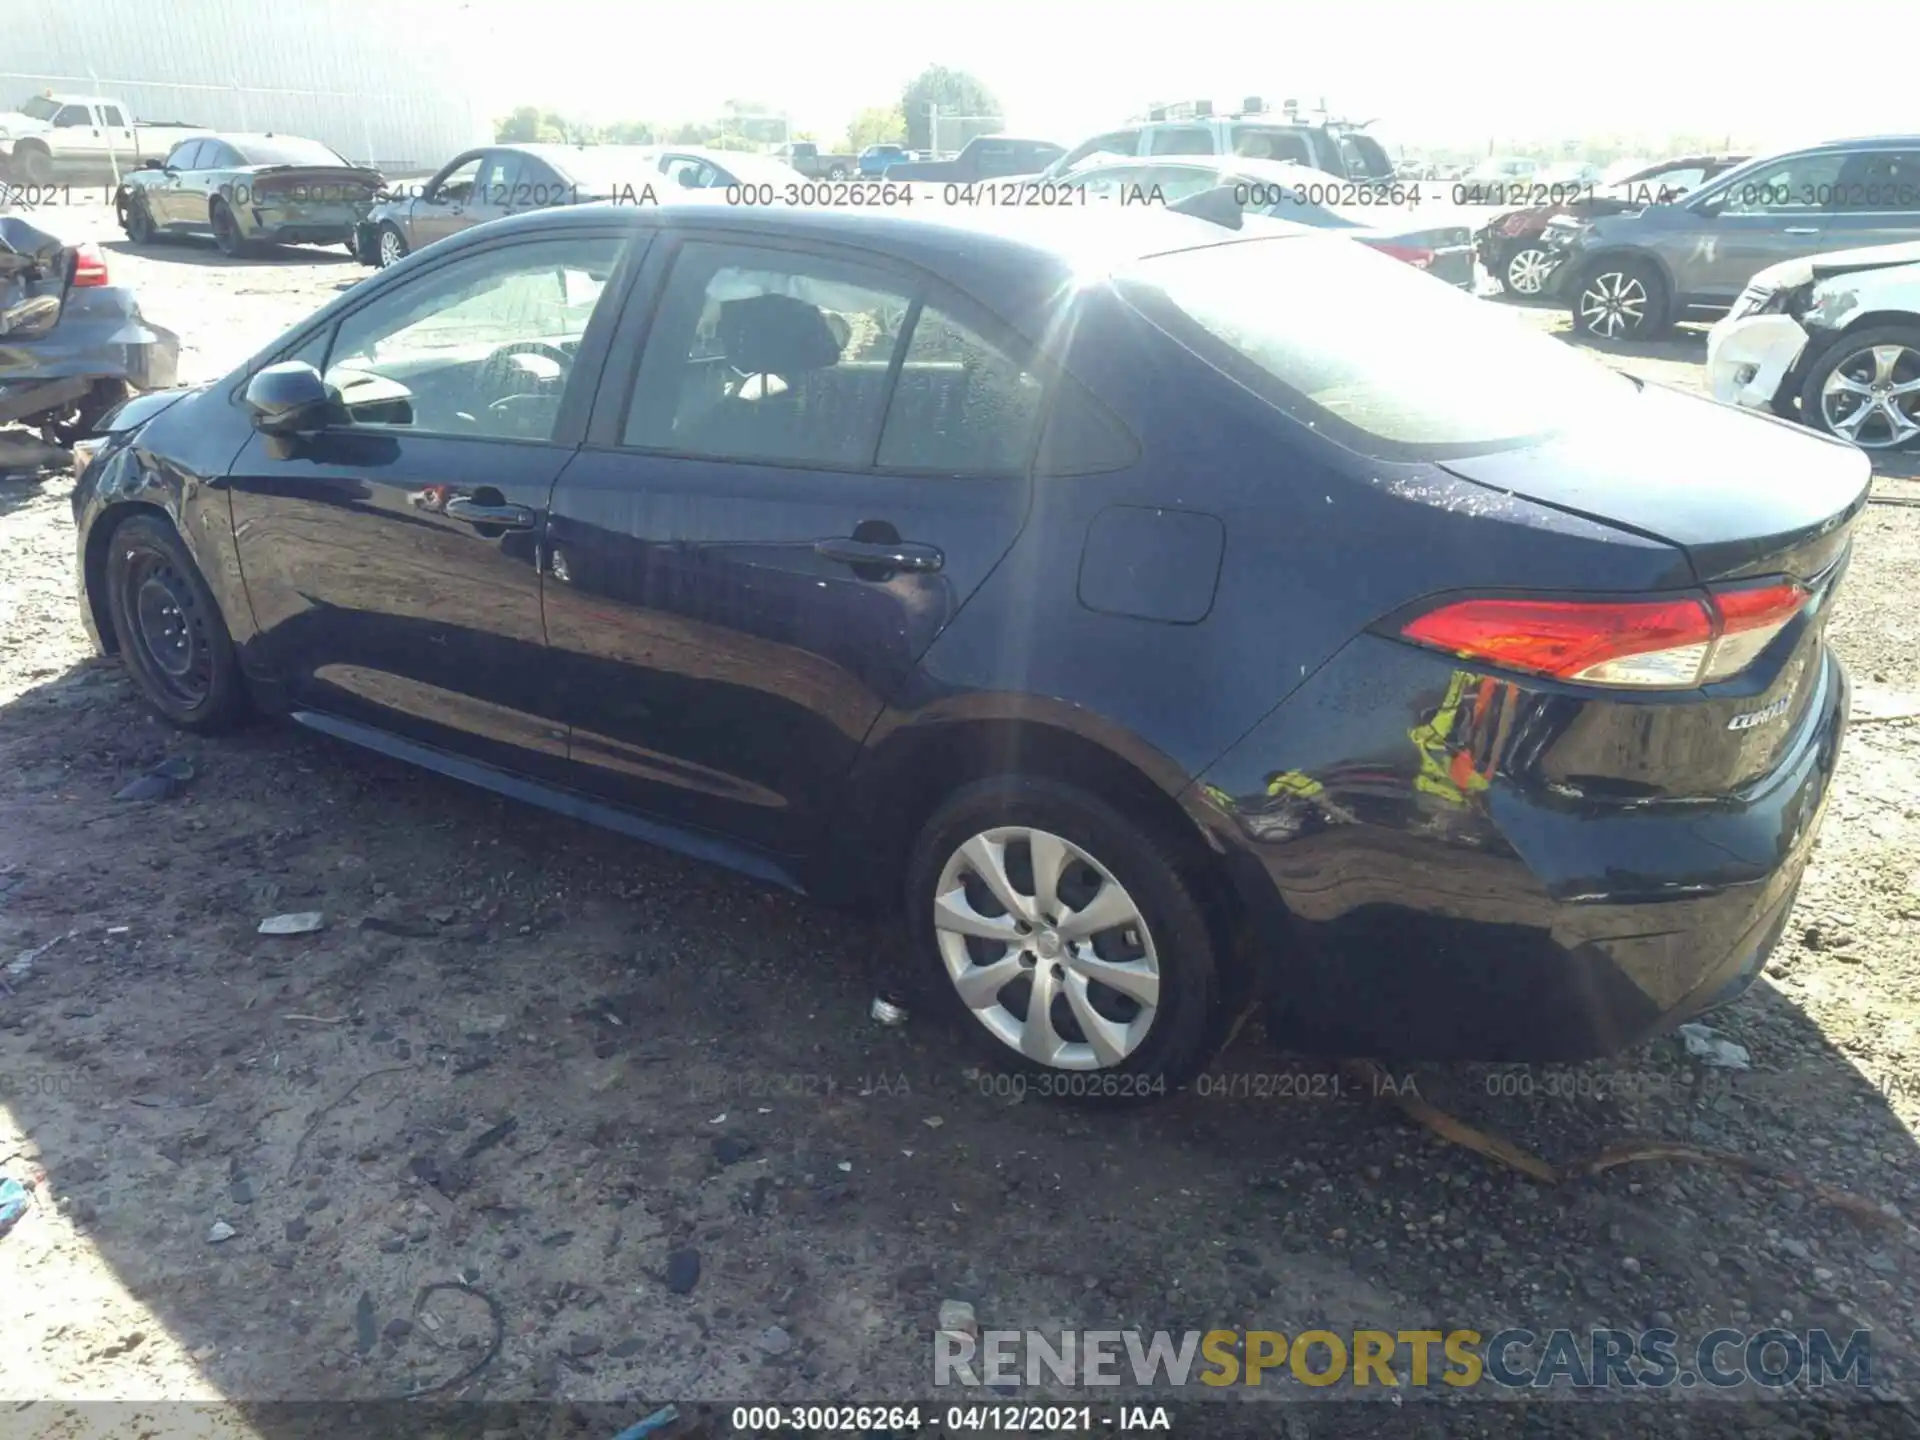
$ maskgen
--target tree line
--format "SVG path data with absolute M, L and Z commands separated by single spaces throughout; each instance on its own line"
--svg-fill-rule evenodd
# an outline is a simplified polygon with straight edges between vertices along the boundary
M 495 121 L 495 140 L 500 143 L 611 144 L 637 145 L 672 144 L 727 149 L 757 150 L 789 141 L 821 141 L 812 131 L 789 129 L 785 116 L 777 108 L 746 99 L 727 100 L 717 120 L 667 123 L 637 118 L 593 125 L 534 105 L 522 105 Z M 1002 113 L 998 99 L 982 81 L 966 72 L 934 64 L 908 82 L 894 103 L 863 108 L 853 116 L 844 132 L 822 146 L 823 150 L 857 152 L 873 144 L 897 143 L 918 151 L 931 148 L 930 116 L 934 107 L 947 116 L 998 117 Z

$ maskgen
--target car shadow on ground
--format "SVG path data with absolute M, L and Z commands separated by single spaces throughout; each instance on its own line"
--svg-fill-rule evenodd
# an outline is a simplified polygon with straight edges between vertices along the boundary
M 235 258 L 224 255 L 210 237 L 180 236 L 139 245 L 125 239 L 102 242 L 101 248 L 107 252 L 137 256 L 143 259 L 189 265 L 234 268 L 281 266 L 293 263 L 359 266 L 358 258 L 338 249 L 313 246 L 269 246 L 257 253 Z
M 1710 1024 L 1751 1052 L 1751 1069 L 1715 1068 L 1668 1036 L 1608 1061 L 1569 1067 L 1390 1066 L 1387 1085 L 1265 1051 L 1254 1022 L 1199 1082 L 1147 1110 L 1093 1113 L 1052 1101 L 928 1010 L 893 1028 L 869 1021 L 870 959 L 898 943 L 892 930 L 276 723 L 211 742 L 153 721 L 113 661 L 86 661 L 0 707 L 0 957 L 30 956 L 0 969 L 0 1172 L 39 1183 L 37 1205 L 0 1243 L 0 1264 L 47 1278 L 8 1292 L 21 1334 L 53 1336 L 13 1379 L 21 1395 L 43 1393 L 84 1354 L 94 1393 L 145 1394 L 193 1373 L 231 1398 L 393 1397 L 475 1370 L 462 1398 L 870 1398 L 930 1395 L 930 1338 L 941 1299 L 968 1300 L 985 1326 L 1167 1329 L 1673 1328 L 1691 1346 L 1717 1328 L 1871 1331 L 1874 1384 L 1912 1377 L 1915 1232 L 1880 1202 L 1920 1203 L 1915 1145 L 1889 1102 L 1913 1077 L 1863 1072 L 1767 980 Z M 1399 1108 L 1412 1095 L 1561 1171 L 1549 1184 L 1437 1138 Z M 1712 1160 L 1653 1160 L 1585 1173 L 1609 1146 L 1688 1145 L 1804 1172 L 1802 1184 Z M 187 760 L 192 778 L 167 799 L 116 802 L 120 788 L 164 759 Z M 262 917 L 319 911 L 320 929 L 280 938 L 255 933 Z M 1577 1433 L 1581 1406 L 1547 1406 L 1528 1434 Z M 1782 1405 L 1724 1432 L 1763 1436 L 1795 1413 Z

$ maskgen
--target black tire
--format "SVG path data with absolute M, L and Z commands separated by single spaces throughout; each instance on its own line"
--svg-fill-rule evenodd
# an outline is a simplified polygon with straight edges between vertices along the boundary
M 398 227 L 390 222 L 382 222 L 376 229 L 373 239 L 374 254 L 372 258 L 376 268 L 386 268 L 405 258 L 411 252 L 406 240 Z
M 1631 257 L 1605 258 L 1588 266 L 1570 291 L 1569 310 L 1575 332 L 1600 341 L 1642 341 L 1655 339 L 1671 325 L 1670 302 L 1663 277 L 1651 262 Z
M 970 784 L 949 798 L 923 826 L 908 864 L 906 890 L 908 928 L 921 996 L 945 1010 L 998 1069 L 1036 1093 L 1093 1105 L 1123 1105 L 1160 1099 L 1193 1077 L 1212 1057 L 1223 1037 L 1221 968 L 1214 932 L 1167 842 L 1091 794 L 1055 782 L 1009 775 Z M 1091 1070 L 1054 1067 L 1030 1058 L 999 1037 L 960 996 L 942 953 L 934 908 L 943 872 L 969 840 L 1000 827 L 1027 827 L 1048 832 L 1094 858 L 1131 897 L 1144 924 L 1144 936 L 1128 925 L 1101 932 L 1096 943 L 1139 941 L 1151 947 L 1159 977 L 1157 1003 L 1144 1034 L 1119 1063 Z M 1001 986 L 994 999 L 1011 1020 L 1016 1005 L 1023 1021 L 1031 982 L 1015 973 Z M 1087 1043 L 1063 991 L 1049 1015 L 1059 1038 Z M 984 964 L 995 941 L 959 942 L 971 964 Z M 1020 843 L 1007 846 L 1007 870 L 1019 890 Z M 1115 991 L 1101 991 L 1101 1003 L 1139 1009 Z M 1036 962 L 1030 957 L 1018 962 L 1030 973 Z
M 1822 393 L 1831 377 L 1845 365 L 1847 377 L 1870 382 L 1872 363 L 1865 353 L 1876 347 L 1898 347 L 1905 353 L 1895 357 L 1898 368 L 1893 377 L 1894 383 L 1905 383 L 1920 377 L 1920 323 L 1894 322 L 1845 334 L 1825 351 L 1810 368 L 1800 393 L 1800 418 L 1810 426 L 1868 450 L 1901 451 L 1920 445 L 1920 433 L 1895 442 L 1891 427 L 1882 416 L 1868 416 L 1862 424 L 1859 437 L 1836 429 Z M 1888 397 L 1889 402 L 1910 419 L 1920 420 L 1920 397 Z M 1854 412 L 1837 407 L 1839 420 L 1845 420 Z
M 216 197 L 210 205 L 209 217 L 216 243 L 223 254 L 229 258 L 245 258 L 253 253 L 254 247 L 241 236 L 237 219 L 224 199 Z
M 108 537 L 105 566 L 106 602 L 120 656 L 141 694 L 156 711 L 176 726 L 200 733 L 217 733 L 235 728 L 253 712 L 230 635 L 211 592 L 171 524 L 153 515 L 138 513 L 122 521 Z
M 137 196 L 130 196 L 126 202 L 123 228 L 130 243 L 137 245 L 151 244 L 156 236 L 156 229 L 149 209 L 145 201 Z
M 26 184 L 44 186 L 54 182 L 54 170 L 50 152 L 36 144 L 26 144 L 15 151 L 15 164 L 20 180 Z

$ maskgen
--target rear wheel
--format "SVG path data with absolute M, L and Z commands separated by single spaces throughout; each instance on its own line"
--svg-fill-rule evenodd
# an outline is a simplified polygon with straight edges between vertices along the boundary
M 1220 981 L 1215 938 L 1187 883 L 1162 840 L 1091 794 L 1028 777 L 1004 777 L 965 786 L 925 824 L 908 871 L 909 923 L 918 959 L 962 1026 L 1003 1066 L 1040 1080 L 1037 1092 L 1090 1103 L 1126 1103 L 1158 1098 L 1186 1081 L 1207 1062 L 1219 1040 Z
M 231 639 L 211 592 L 172 526 L 155 515 L 140 514 L 122 521 L 109 536 L 105 573 L 108 610 L 121 657 L 144 699 L 165 718 L 184 729 L 212 733 L 232 728 L 249 714 L 250 705 Z
M 1589 268 L 1573 291 L 1571 318 L 1576 332 L 1605 340 L 1642 340 L 1654 338 L 1666 329 L 1669 322 L 1664 282 L 1655 268 L 1644 260 L 1623 258 L 1604 260 Z
M 230 258 L 242 258 L 252 253 L 253 247 L 241 235 L 237 219 L 224 199 L 215 199 L 210 208 L 210 221 L 216 243 L 223 254 Z
M 1801 416 L 1807 423 L 1868 450 L 1896 450 L 1920 441 L 1920 324 L 1874 326 L 1839 340 L 1811 370 L 1801 393 Z

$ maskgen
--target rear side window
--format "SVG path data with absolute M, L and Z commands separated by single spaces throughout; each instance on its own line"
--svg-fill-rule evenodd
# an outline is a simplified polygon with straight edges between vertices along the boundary
M 886 405 L 891 358 L 905 327 L 910 305 L 908 293 L 876 285 L 873 273 L 815 255 L 691 242 L 677 257 L 642 359 L 621 442 L 628 446 L 736 461 L 836 468 L 864 468 L 871 464 Z
M 1293 417 L 1352 450 L 1382 458 L 1436 459 L 1522 445 L 1585 422 L 1603 423 L 1607 411 L 1637 394 L 1635 383 L 1492 306 L 1369 248 L 1334 236 L 1300 235 L 1210 246 L 1149 257 L 1116 278 L 1122 294 L 1160 327 Z
M 196 139 L 184 142 L 174 148 L 168 157 L 166 163 L 169 167 L 182 170 L 190 170 L 196 168 L 199 156 L 208 142 Z
M 1003 350 L 963 323 L 929 303 L 920 310 L 892 396 L 877 458 L 879 468 L 963 475 L 1024 472 L 1030 456 L 1044 386 Z
M 1211 129 L 1203 126 L 1159 129 L 1150 133 L 1148 153 L 1155 155 L 1207 155 L 1213 153 L 1214 145 Z
M 104 106 L 101 111 L 102 118 L 109 127 L 124 127 L 126 122 L 120 109 L 115 106 Z
M 1920 150 L 1904 151 L 1878 151 L 1852 156 L 1842 172 L 1833 208 L 1844 211 L 1849 210 L 1910 215 L 1920 214 Z

